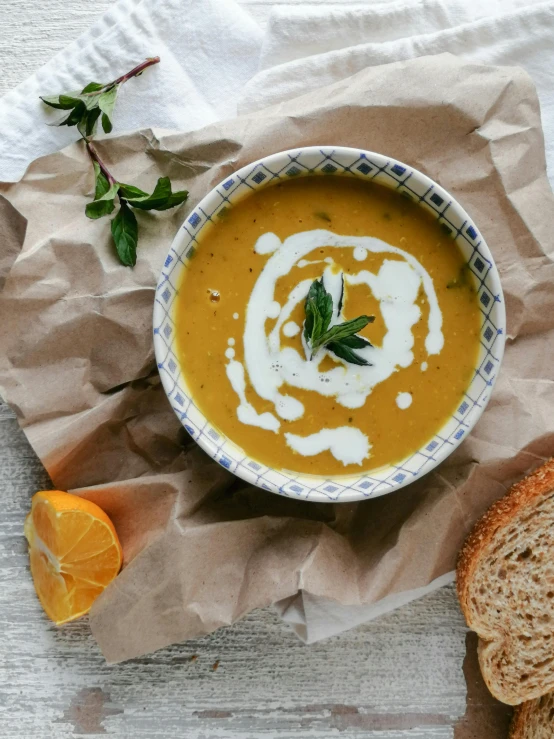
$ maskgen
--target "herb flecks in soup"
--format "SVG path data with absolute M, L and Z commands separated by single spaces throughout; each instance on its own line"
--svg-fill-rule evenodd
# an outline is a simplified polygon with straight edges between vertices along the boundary
M 422 208 L 377 185 L 339 177 L 307 177 L 259 190 L 230 209 L 224 218 L 203 235 L 198 249 L 185 273 L 175 308 L 179 354 L 191 394 L 203 414 L 252 458 L 273 467 L 325 476 L 368 470 L 399 461 L 427 443 L 455 410 L 472 378 L 478 352 L 480 317 L 474 286 L 458 247 Z

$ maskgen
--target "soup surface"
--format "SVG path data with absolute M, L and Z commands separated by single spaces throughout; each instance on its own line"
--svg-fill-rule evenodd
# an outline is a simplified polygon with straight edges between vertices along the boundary
M 344 177 L 309 176 L 273 185 L 257 191 L 233 206 L 217 224 L 203 230 L 200 245 L 184 274 L 175 307 L 178 353 L 189 390 L 202 414 L 251 457 L 273 468 L 326 476 L 359 473 L 400 461 L 430 440 L 458 406 L 472 378 L 478 355 L 480 316 L 473 279 L 456 244 L 424 209 L 379 185 Z M 339 335 L 336 327 L 362 315 L 356 334 L 318 347 L 316 339 Z M 333 314 L 318 318 L 322 306 Z

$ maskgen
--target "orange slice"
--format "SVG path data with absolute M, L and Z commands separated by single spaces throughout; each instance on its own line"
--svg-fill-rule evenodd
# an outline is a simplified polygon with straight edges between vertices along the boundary
M 122 550 L 114 527 L 110 519 L 96 504 L 74 495 L 59 491 L 41 491 L 33 496 L 31 510 L 25 521 L 25 533 L 29 546 L 31 572 L 38 597 L 47 615 L 58 625 L 74 620 L 87 613 L 95 600 L 119 572 L 122 561 Z

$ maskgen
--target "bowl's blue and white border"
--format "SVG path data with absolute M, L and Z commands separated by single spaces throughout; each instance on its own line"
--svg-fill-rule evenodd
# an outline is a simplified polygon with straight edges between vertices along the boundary
M 490 252 L 479 230 L 461 206 L 442 188 L 422 173 L 403 163 L 376 153 L 351 148 L 322 146 L 296 149 L 267 156 L 235 172 L 214 188 L 190 213 L 171 245 L 157 286 L 154 310 L 154 347 L 162 383 L 173 408 L 186 430 L 214 460 L 248 482 L 284 496 L 318 502 L 347 502 L 379 496 L 400 488 L 428 473 L 446 458 L 470 432 L 486 406 L 499 371 L 504 349 L 506 316 L 500 280 Z M 187 269 L 190 258 L 198 247 L 202 231 L 208 224 L 217 222 L 227 208 L 255 190 L 278 180 L 285 180 L 306 174 L 354 176 L 361 179 L 374 180 L 416 201 L 433 214 L 459 245 L 474 276 L 482 318 L 480 354 L 474 377 L 458 409 L 436 436 L 417 452 L 399 463 L 367 474 L 326 478 L 298 474 L 266 467 L 250 457 L 239 447 L 228 439 L 205 418 L 192 399 L 175 353 L 175 325 L 172 318 L 172 311 L 183 269 Z

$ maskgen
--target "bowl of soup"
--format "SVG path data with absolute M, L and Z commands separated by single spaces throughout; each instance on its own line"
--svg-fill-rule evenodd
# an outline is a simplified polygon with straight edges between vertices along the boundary
M 351 501 L 380 496 L 409 484 L 435 468 L 467 437 L 486 406 L 500 368 L 505 341 L 505 308 L 497 267 L 477 226 L 454 198 L 430 178 L 406 164 L 375 152 L 328 146 L 297 149 L 270 155 L 233 173 L 207 194 L 187 217 L 170 248 L 157 286 L 154 313 L 154 345 L 160 376 L 169 401 L 188 433 L 215 461 L 248 482 L 286 496 L 317 502 Z

